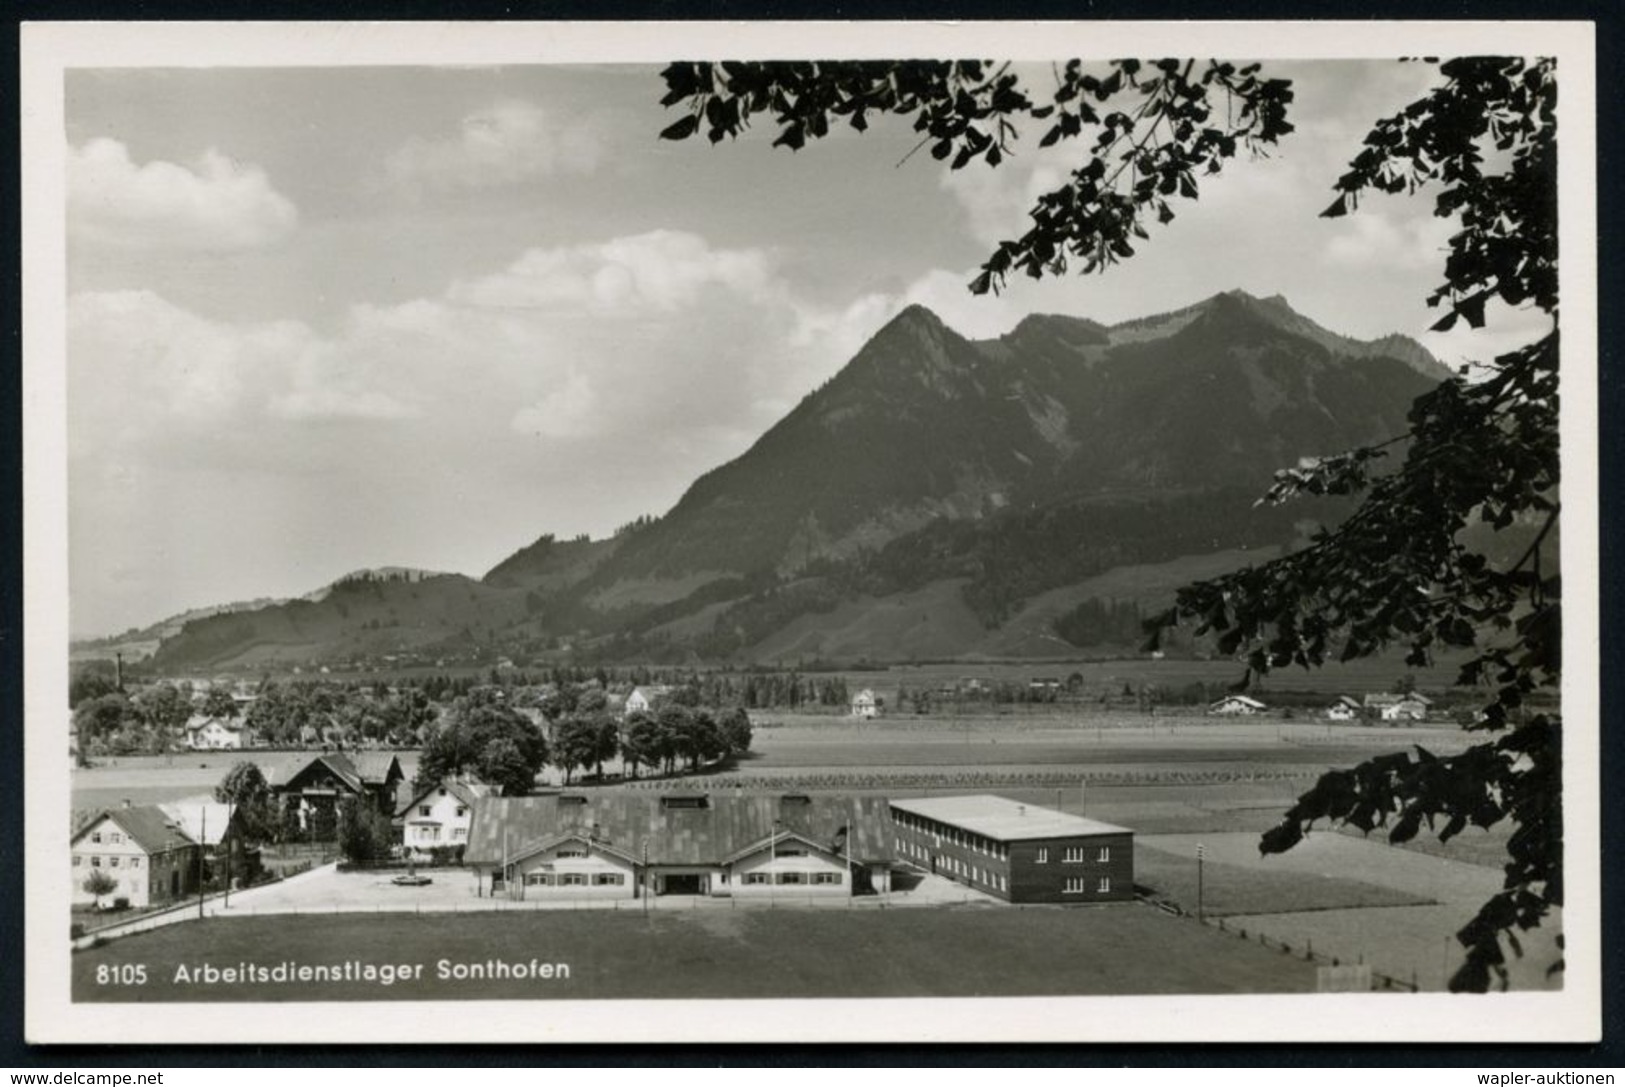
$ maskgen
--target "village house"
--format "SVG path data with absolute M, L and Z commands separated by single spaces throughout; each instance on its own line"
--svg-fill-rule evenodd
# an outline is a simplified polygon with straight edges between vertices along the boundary
M 649 713 L 658 708 L 661 701 L 670 695 L 672 688 L 667 685 L 646 685 L 635 687 L 625 700 L 624 713 L 628 715 L 635 712 Z
M 353 797 L 386 816 L 393 816 L 398 806 L 397 789 L 405 777 L 398 758 L 390 752 L 360 752 L 353 755 L 341 753 L 322 753 L 297 766 L 286 776 L 268 783 L 284 811 L 298 811 L 301 827 L 309 829 L 311 818 L 317 810 L 326 808 L 336 814 L 343 800 Z M 280 777 L 273 768 L 271 777 Z
M 1341 696 L 1325 710 L 1326 720 L 1347 721 L 1359 719 L 1361 715 L 1361 705 L 1359 701 L 1350 696 Z
M 1431 700 L 1418 693 L 1380 693 L 1366 695 L 1365 706 L 1376 713 L 1379 720 L 1389 722 L 1426 720 L 1432 704 Z
M 884 711 L 884 699 L 877 696 L 872 689 L 864 688 L 852 696 L 851 703 L 851 716 L 862 719 L 871 719 L 881 716 Z
M 586 896 L 612 898 L 679 895 L 748 898 L 836 896 L 889 891 L 893 841 L 889 811 L 883 798 L 833 795 L 713 795 L 700 793 L 649 795 L 620 793 L 484 799 L 477 804 L 464 863 L 474 871 L 479 894 L 517 898 Z
M 1253 715 L 1263 711 L 1267 708 L 1264 703 L 1244 695 L 1230 694 L 1210 704 L 1206 711 L 1208 715 L 1225 716 Z
M 101 871 L 111 878 L 114 888 L 98 900 L 107 906 L 121 899 L 136 909 L 163 904 L 195 893 L 199 881 L 200 846 L 159 806 L 132 806 L 127 802 L 121 807 L 105 810 L 88 821 L 70 840 L 71 900 L 74 904 L 93 904 L 99 899 L 84 886 L 92 872 Z
M 963 883 L 1008 902 L 1056 904 L 1130 900 L 1133 896 L 1133 832 L 1126 828 L 993 795 L 971 795 L 890 801 L 896 851 L 901 861 Z
M 210 880 L 230 878 L 234 883 L 251 883 L 260 874 L 261 862 L 259 844 L 250 840 L 240 808 L 215 800 L 212 794 L 202 794 L 157 805 L 175 826 L 189 838 L 203 847 L 205 877 Z
M 235 750 L 254 746 L 253 732 L 242 721 L 223 717 L 214 717 L 198 714 L 191 717 L 186 724 L 187 746 L 193 750 Z
M 467 846 L 476 802 L 497 794 L 494 787 L 481 782 L 448 779 L 417 791 L 399 813 L 402 829 L 402 845 L 411 852 L 425 855 L 435 848 Z

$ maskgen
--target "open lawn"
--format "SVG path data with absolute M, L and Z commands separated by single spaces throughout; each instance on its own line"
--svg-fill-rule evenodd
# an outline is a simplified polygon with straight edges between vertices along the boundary
M 740 998 L 988 996 L 1302 992 L 1315 989 L 1314 965 L 1133 903 L 1091 908 L 957 908 L 868 911 L 768 910 L 700 910 L 642 915 L 599 911 L 423 916 L 403 914 L 208 919 L 128 937 L 73 956 L 73 999 L 95 1001 Z M 178 971 L 281 963 L 405 965 L 412 976 L 388 985 L 366 980 L 202 984 L 177 981 Z M 493 960 L 564 964 L 569 976 L 460 980 L 439 976 L 438 964 L 485 964 Z M 145 966 L 146 984 L 114 985 L 104 979 L 132 974 L 116 967 Z

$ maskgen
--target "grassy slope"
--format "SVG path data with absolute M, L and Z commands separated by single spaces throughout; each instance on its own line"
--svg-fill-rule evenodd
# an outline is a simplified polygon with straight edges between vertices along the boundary
M 1092 908 L 694 910 L 653 914 L 598 911 L 419 916 L 402 914 L 271 917 L 192 922 L 126 938 L 74 956 L 72 989 L 76 1000 L 152 1001 L 219 1000 L 1022 996 L 1310 991 L 1315 986 L 1312 966 L 1135 904 Z M 424 963 L 423 980 L 386 987 L 362 982 L 279 986 L 220 985 L 204 989 L 173 984 L 176 964 L 229 966 L 246 960 L 270 965 L 282 961 Z M 491 958 L 570 963 L 569 981 L 437 981 L 436 961 L 484 962 Z M 146 963 L 151 980 L 143 987 L 117 988 L 94 983 L 98 964 Z

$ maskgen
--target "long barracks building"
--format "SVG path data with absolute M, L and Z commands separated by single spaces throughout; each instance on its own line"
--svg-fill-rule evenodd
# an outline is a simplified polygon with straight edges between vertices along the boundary
M 647 895 L 685 895 L 715 897 L 823 897 L 889 890 L 894 844 L 889 811 L 883 798 L 823 794 L 713 795 L 702 793 L 643 795 L 629 793 L 565 794 L 515 798 L 485 798 L 476 803 L 464 863 L 475 872 L 479 894 L 519 899 L 574 897 L 631 898 Z
M 975 795 L 890 801 L 895 850 L 901 861 L 966 884 L 1004 900 L 1017 903 L 1070 903 L 1122 901 L 1133 897 L 1133 835 L 1129 829 L 992 795 Z

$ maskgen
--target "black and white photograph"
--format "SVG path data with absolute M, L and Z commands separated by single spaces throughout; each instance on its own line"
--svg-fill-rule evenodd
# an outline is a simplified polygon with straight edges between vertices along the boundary
M 28 1025 L 31 1041 L 1585 1040 L 1600 1033 L 1594 76 L 1585 24 L 582 24 L 84 24 L 23 27 Z

